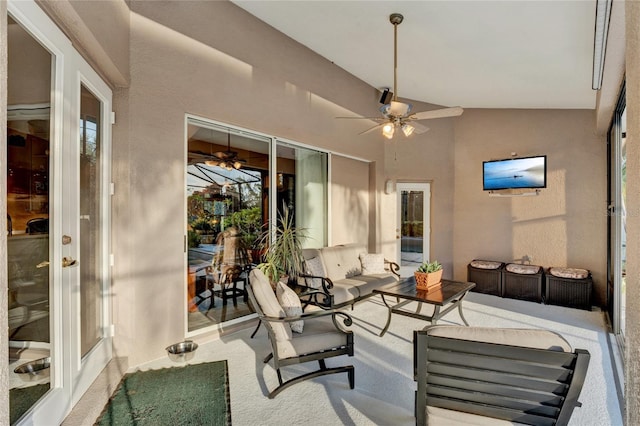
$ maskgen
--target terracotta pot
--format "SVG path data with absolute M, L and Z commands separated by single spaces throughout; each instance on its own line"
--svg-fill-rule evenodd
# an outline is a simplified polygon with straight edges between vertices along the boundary
M 414 276 L 416 281 L 416 287 L 421 290 L 426 290 L 428 291 L 432 289 L 440 286 L 443 271 L 441 268 L 440 270 L 432 273 L 414 272 Z

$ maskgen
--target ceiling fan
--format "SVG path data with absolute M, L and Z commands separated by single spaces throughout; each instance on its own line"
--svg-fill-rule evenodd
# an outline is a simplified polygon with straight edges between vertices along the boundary
M 383 117 L 337 117 L 341 118 L 369 119 L 380 123 L 375 126 L 360 133 L 363 134 L 382 128 L 382 135 L 391 140 L 398 129 L 407 137 L 414 133 L 418 134 L 426 132 L 429 128 L 415 121 L 458 116 L 463 113 L 462 107 L 454 107 L 411 113 L 412 104 L 400 102 L 397 99 L 397 27 L 404 19 L 402 14 L 396 13 L 392 13 L 389 17 L 390 22 L 394 27 L 394 88 L 392 97 L 389 103 L 385 103 L 380 109 Z
M 212 154 L 213 159 L 205 161 L 205 164 L 209 166 L 217 166 L 226 169 L 226 170 L 239 169 L 245 164 L 246 164 L 246 160 L 238 158 L 238 152 L 231 151 L 230 146 L 230 133 L 228 133 L 228 146 L 226 151 L 219 151 Z

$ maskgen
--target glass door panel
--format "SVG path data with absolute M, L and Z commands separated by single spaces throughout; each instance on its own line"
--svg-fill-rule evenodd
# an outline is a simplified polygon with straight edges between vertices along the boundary
M 410 276 L 421 263 L 429 260 L 430 218 L 429 204 L 430 200 L 430 183 L 397 183 L 398 209 L 398 222 L 396 230 L 398 257 L 402 276 Z
M 7 191 L 8 223 L 7 234 L 10 346 L 10 418 L 12 424 L 60 424 L 112 357 L 111 337 L 105 331 L 109 322 L 109 271 L 106 265 L 109 229 L 108 171 L 110 127 L 102 125 L 111 106 L 111 91 L 36 3 L 28 0 L 8 1 L 8 50 Z
M 10 417 L 12 424 L 17 420 L 50 389 L 51 351 L 50 297 L 52 282 L 49 271 L 50 251 L 49 219 L 50 215 L 49 173 L 51 148 L 50 137 L 51 73 L 53 59 L 51 53 L 41 45 L 19 24 L 9 17 L 8 22 L 9 66 L 8 83 L 7 156 L 7 229 L 8 285 Z M 28 373 L 32 369 L 39 371 L 39 376 Z
M 252 313 L 247 304 L 244 283 L 247 276 L 246 270 L 251 262 L 259 263 L 259 240 L 268 218 L 268 198 L 267 189 L 270 139 L 244 131 L 189 117 L 187 128 L 187 177 L 186 181 L 187 203 L 186 245 L 187 257 L 187 299 L 188 333 L 225 322 L 237 320 Z
M 83 357 L 101 340 L 103 331 L 102 316 L 102 291 L 103 279 L 102 275 L 103 261 L 101 230 L 103 219 L 101 215 L 101 153 L 101 127 L 102 103 L 85 86 L 81 84 L 79 157 L 80 171 L 80 251 L 81 255 L 80 264 L 80 296 L 81 330 L 80 349 Z
M 306 230 L 307 237 L 302 243 L 303 247 L 322 247 L 327 245 L 327 205 L 328 157 L 326 153 L 278 141 L 276 148 L 276 199 L 276 210 L 278 215 L 282 214 L 285 205 L 293 215 L 296 227 Z

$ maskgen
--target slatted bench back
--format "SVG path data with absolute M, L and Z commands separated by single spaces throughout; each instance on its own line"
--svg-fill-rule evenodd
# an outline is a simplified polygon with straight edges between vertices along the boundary
M 414 334 L 415 370 L 417 383 L 416 404 L 417 425 L 427 424 L 426 405 L 532 425 L 566 425 L 574 408 L 580 405 L 577 399 L 584 382 L 590 356 L 588 351 L 577 349 L 573 353 L 479 342 L 443 337 L 429 336 L 426 331 L 419 331 Z

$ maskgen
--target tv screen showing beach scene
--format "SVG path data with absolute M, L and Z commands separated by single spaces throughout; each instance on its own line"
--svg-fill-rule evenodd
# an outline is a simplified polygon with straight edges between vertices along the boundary
M 483 190 L 494 190 L 520 188 L 546 188 L 546 156 L 536 156 L 534 157 L 516 158 L 483 162 Z

